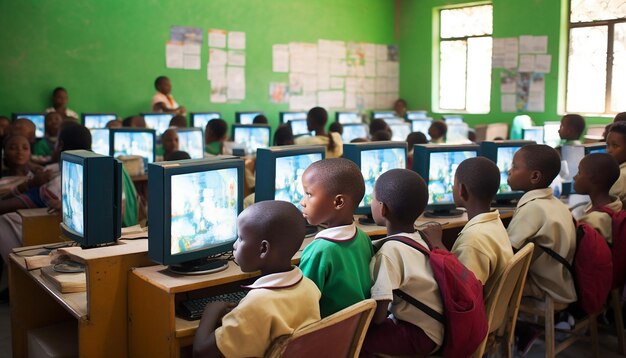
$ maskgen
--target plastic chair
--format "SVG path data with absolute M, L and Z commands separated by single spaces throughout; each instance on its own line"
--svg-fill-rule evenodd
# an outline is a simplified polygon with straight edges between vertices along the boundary
M 530 264 L 534 247 L 534 243 L 529 243 L 517 252 L 510 261 L 499 280 L 498 285 L 493 293 L 486 302 L 486 312 L 489 322 L 489 328 L 488 335 L 473 356 L 477 358 L 482 357 L 487 349 L 491 350 L 495 348 L 499 343 L 503 343 L 505 357 L 512 357 L 512 348 L 514 332 L 522 294 Z
M 363 341 L 376 307 L 376 301 L 369 299 L 355 304 L 317 322 L 296 330 L 293 334 L 281 336 L 275 340 L 265 354 L 265 358 L 286 357 L 296 357 L 300 358 L 315 357 L 358 357 Z

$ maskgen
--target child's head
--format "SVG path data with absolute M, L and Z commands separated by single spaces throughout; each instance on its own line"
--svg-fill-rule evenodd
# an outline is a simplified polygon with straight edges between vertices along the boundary
M 170 120 L 169 125 L 169 127 L 186 128 L 187 126 L 187 121 L 185 116 L 181 115 L 176 115 Z
M 626 121 L 626 112 L 620 112 L 614 117 L 614 121 L 612 122 Z
M 581 115 L 575 114 L 567 114 L 562 117 L 560 124 L 559 133 L 561 139 L 566 140 L 578 140 L 582 135 L 585 129 L 585 119 Z
M 426 184 L 419 174 L 407 169 L 392 169 L 379 176 L 375 184 L 373 199 L 371 205 L 373 217 L 377 225 L 386 226 L 388 222 L 405 225 L 412 225 L 423 212 L 428 202 L 428 189 Z
M 416 143 L 417 144 L 427 144 L 428 140 L 426 136 L 421 132 L 413 132 L 408 135 L 406 139 L 408 146 L 408 152 L 410 153 L 413 149 Z
M 614 157 L 606 153 L 592 153 L 583 157 L 578 166 L 578 172 L 574 177 L 574 189 L 577 194 L 588 195 L 594 192 L 608 194 L 610 189 L 619 177 L 620 173 L 619 165 Z
M 123 127 L 140 128 L 146 128 L 147 126 L 145 120 L 143 116 L 131 116 L 126 118 L 122 121 Z
M 407 104 L 405 100 L 403 99 L 397 99 L 394 104 L 394 110 L 398 115 L 403 116 L 405 115 L 407 108 Z
M 171 94 L 171 83 L 168 77 L 164 76 L 160 76 L 156 78 L 154 85 L 156 90 L 161 93 L 167 95 Z
M 218 141 L 225 141 L 227 137 L 228 126 L 226 122 L 222 119 L 211 119 L 207 124 L 205 130 L 205 143 L 207 144 Z
M 512 165 L 508 173 L 508 183 L 512 190 L 530 191 L 534 189 L 547 188 L 560 172 L 561 161 L 558 152 L 554 149 L 547 145 L 535 144 L 529 144 L 519 149 L 515 154 L 512 161 Z
M 57 137 L 59 129 L 63 121 L 63 117 L 59 113 L 55 112 L 49 112 L 45 117 L 45 131 L 47 137 Z
M 59 162 L 61 152 L 69 150 L 91 150 L 92 139 L 90 131 L 83 125 L 73 122 L 65 121 L 61 126 L 54 151 L 52 155 L 52 162 Z
M 166 153 L 164 156 L 164 160 L 167 161 L 175 161 L 182 160 L 191 159 L 190 155 L 187 152 L 183 151 L 175 151 L 170 153 Z
M 613 123 L 609 129 L 606 141 L 607 143 L 607 152 L 611 155 L 617 160 L 619 164 L 626 162 L 626 121 L 619 121 Z
M 292 130 L 290 126 L 285 124 L 281 124 L 276 130 L 274 136 L 274 145 L 276 146 L 291 145 L 295 144 Z
M 58 87 L 53 90 L 52 97 L 53 107 L 56 108 L 64 108 L 67 106 L 68 98 L 68 94 L 66 89 L 62 87 Z
M 260 270 L 264 274 L 282 271 L 291 267 L 291 259 L 301 246 L 305 235 L 305 227 L 301 213 L 293 204 L 282 201 L 263 201 L 250 206 L 241 213 L 237 220 L 238 238 L 233 247 L 233 252 L 235 260 L 243 272 L 251 272 Z
M 353 212 L 361 201 L 365 192 L 365 186 L 363 177 L 359 168 L 356 164 L 349 160 L 341 158 L 335 158 L 315 162 L 306 169 L 302 177 L 302 182 L 305 195 L 300 203 L 303 209 L 303 213 L 308 222 L 313 225 L 325 223 L 332 227 L 352 221 Z
M 372 134 L 371 139 L 372 142 L 383 141 L 390 141 L 392 138 L 392 134 L 390 131 L 384 130 L 378 130 Z
M 428 133 L 432 140 L 438 140 L 446 136 L 447 131 L 447 127 L 446 123 L 442 120 L 436 120 L 431 123 L 431 125 L 428 130 Z
M 378 118 L 374 119 L 372 119 L 369 126 L 369 132 L 372 137 L 376 132 L 381 131 L 386 131 L 390 133 L 391 133 L 391 130 L 389 126 L 385 120 Z
M 163 145 L 164 155 L 166 156 L 170 154 L 179 150 L 179 137 L 175 129 L 171 128 L 168 129 L 162 134 L 161 139 L 162 147 Z
M 355 138 L 351 140 L 350 143 L 362 143 L 371 142 L 366 138 Z
M 328 118 L 328 113 L 324 108 L 320 107 L 311 108 L 307 114 L 307 126 L 309 131 L 324 132 L 324 128 L 327 122 Z
M 26 166 L 30 160 L 31 149 L 30 144 L 27 138 L 19 134 L 17 135 L 10 135 L 4 142 L 3 148 L 4 156 L 4 165 L 8 168 L 14 169 Z
M 332 123 L 331 124 L 329 127 L 329 131 L 332 132 L 336 132 L 340 134 L 341 136 L 343 133 L 343 126 L 340 122 L 336 121 Z
M 8 132 L 11 125 L 11 123 L 8 117 L 4 116 L 0 116 L 0 138 L 4 137 Z
M 122 122 L 116 119 L 114 120 L 112 120 L 108 121 L 105 127 L 108 128 L 121 128 L 122 126 Z
M 26 118 L 18 118 L 12 123 L 10 132 L 12 134 L 21 135 L 27 138 L 31 146 L 35 143 L 36 137 L 36 127 L 33 122 Z
M 253 124 L 267 124 L 269 123 L 267 118 L 265 115 L 261 114 L 260 114 L 256 116 L 255 116 L 253 120 Z
M 500 172 L 496 164 L 492 161 L 484 157 L 475 157 L 464 160 L 457 168 L 454 181 L 453 194 L 455 205 L 459 207 L 466 207 L 466 203 L 474 203 L 488 205 L 492 201 L 498 190 L 500 185 Z

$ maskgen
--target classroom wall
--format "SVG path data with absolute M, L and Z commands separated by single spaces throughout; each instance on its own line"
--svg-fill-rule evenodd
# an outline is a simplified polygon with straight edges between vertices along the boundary
M 57 86 L 67 87 L 70 98 L 69 107 L 78 112 L 113 112 L 126 116 L 150 110 L 154 79 L 159 75 L 171 77 L 175 99 L 189 111 L 221 111 L 225 119 L 232 122 L 236 110 L 263 110 L 274 124 L 278 121 L 278 112 L 288 110 L 288 104 L 273 104 L 269 103 L 268 86 L 270 82 L 287 82 L 288 74 L 272 72 L 272 44 L 293 42 L 313 42 L 322 39 L 390 44 L 394 42 L 394 2 L 390 0 L 201 0 L 170 1 L 146 0 L 89 0 L 73 1 L 50 0 L 0 1 L 0 23 L 4 27 L 0 34 L 0 114 L 29 111 L 41 111 L 50 105 L 51 90 Z M 213 104 L 209 102 L 210 83 L 206 78 L 208 51 L 205 32 L 203 41 L 201 70 L 165 69 L 165 47 L 171 25 L 201 27 L 205 31 L 212 28 L 247 32 L 246 63 L 246 99 L 238 104 Z
M 503 113 L 500 109 L 500 69 L 493 69 L 492 74 L 491 109 L 490 114 L 465 114 L 466 121 L 471 125 L 488 122 L 510 122 L 516 114 L 528 114 L 538 123 L 551 120 L 559 120 L 562 115 L 560 101 L 564 101 L 565 65 L 567 53 L 567 28 L 569 0 L 492 0 L 493 8 L 493 38 L 514 37 L 522 35 L 548 35 L 548 54 L 552 54 L 551 72 L 545 76 L 545 111 L 540 113 L 529 112 L 515 113 Z M 434 47 L 438 40 L 438 24 L 432 20 L 440 7 L 478 3 L 465 0 L 402 0 L 400 4 L 401 8 L 400 25 L 400 95 L 407 100 L 411 109 L 433 109 L 433 96 L 438 95 L 432 92 L 432 82 L 438 80 L 437 74 L 433 69 L 433 63 L 438 61 L 438 54 L 433 51 Z M 613 118 L 588 116 L 588 123 L 607 123 Z M 435 119 L 446 113 L 433 113 Z

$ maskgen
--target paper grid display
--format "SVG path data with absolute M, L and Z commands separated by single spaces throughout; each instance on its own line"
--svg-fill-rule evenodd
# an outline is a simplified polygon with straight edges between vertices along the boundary
M 244 32 L 229 31 L 216 29 L 208 29 L 209 60 L 207 66 L 207 78 L 211 83 L 211 88 L 210 101 L 214 103 L 239 102 L 245 99 L 246 86 L 245 81 L 246 49 L 246 37 Z

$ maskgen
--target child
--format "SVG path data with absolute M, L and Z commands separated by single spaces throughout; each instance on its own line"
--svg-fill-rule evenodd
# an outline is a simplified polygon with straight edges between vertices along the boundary
M 515 153 L 508 175 L 508 183 L 512 189 L 526 192 L 519 201 L 507 231 L 514 250 L 518 250 L 528 242 L 551 249 L 571 263 L 573 259 L 576 245 L 576 235 L 574 223 L 568 207 L 552 195 L 550 184 L 560 172 L 560 158 L 556 150 L 546 145 L 526 145 Z M 571 303 L 577 299 L 573 280 L 567 268 L 549 255 L 542 253 L 541 248 L 536 247 L 523 292 L 523 296 L 529 296 L 542 300 L 547 293 L 558 303 Z
M 10 129 L 11 123 L 8 117 L 4 116 L 0 116 L 0 139 L 4 138 Z
M 445 138 L 447 131 L 447 126 L 445 122 L 441 120 L 436 120 L 431 123 L 431 125 L 428 130 L 428 133 L 431 138 L 430 142 L 434 144 L 441 144 L 445 142 Z
M 610 196 L 609 191 L 611 187 L 619 177 L 620 171 L 617 161 L 610 155 L 606 153 L 593 153 L 586 156 L 580 161 L 577 174 L 574 178 L 574 188 L 576 193 L 590 196 L 591 202 L 585 209 L 585 215 L 579 219 L 579 221 L 586 222 L 595 229 L 610 243 L 612 243 L 612 218 L 606 213 L 600 211 L 596 211 L 595 208 L 606 207 L 616 212 L 622 210 L 622 203 L 618 198 Z
M 381 131 L 385 131 L 389 133 L 391 136 L 391 130 L 389 126 L 385 120 L 383 119 L 378 118 L 376 119 L 372 119 L 369 126 L 369 135 L 373 137 L 376 132 Z
M 403 99 L 397 99 L 394 104 L 394 109 L 396 116 L 401 118 L 405 118 L 407 109 L 407 104 L 405 100 Z
M 341 136 L 343 133 L 343 126 L 340 122 L 336 121 L 332 123 L 331 124 L 329 127 L 329 131 L 339 133 Z
M 157 112 L 161 112 L 178 114 L 185 115 L 186 111 L 185 107 L 181 106 L 176 102 L 171 94 L 172 87 L 169 78 L 165 76 L 159 76 L 155 81 L 154 85 L 157 92 L 153 97 L 152 102 L 152 111 Z
M 443 307 L 438 286 L 427 258 L 424 254 L 403 243 L 386 239 L 374 242 L 374 246 L 379 248 L 369 265 L 374 282 L 371 291 L 371 297 L 377 301 L 377 308 L 375 312 L 361 352 L 363 356 L 378 354 L 398 356 L 428 356 L 442 345 L 444 333 L 444 325 L 404 300 L 394 297 L 393 290 L 400 289 L 439 313 L 443 313 Z M 392 169 L 381 175 L 375 183 L 372 205 L 372 215 L 377 225 L 386 226 L 389 237 L 400 236 L 413 240 L 428 249 L 428 245 L 414 227 L 414 222 L 425 209 L 428 199 L 428 189 L 423 179 L 415 172 L 404 169 Z M 388 310 L 393 314 L 388 316 Z
M 170 120 L 169 125 L 169 127 L 186 128 L 187 126 L 187 121 L 184 115 L 176 115 Z
M 187 152 L 183 151 L 175 151 L 166 156 L 165 154 L 164 159 L 166 161 L 175 161 L 182 160 L 191 159 L 190 155 Z
M 63 117 L 57 112 L 49 112 L 45 117 L 45 134 L 44 138 L 40 140 L 34 145 L 33 150 L 33 155 L 44 156 L 49 156 L 52 154 L 57 138 L 59 129 L 63 121 Z
M 122 128 L 122 123 L 120 120 L 114 119 L 116 120 L 111 120 L 106 123 L 105 127 L 110 129 L 111 128 Z
M 354 224 L 353 212 L 362 200 L 365 190 L 365 185 L 360 169 L 350 160 L 339 158 L 318 161 L 312 164 L 303 173 L 302 182 L 305 195 L 301 202 L 303 215 L 310 225 L 326 224 L 328 228 L 319 232 L 313 241 L 303 250 L 300 267 L 305 275 L 316 283 L 322 294 L 319 304 L 322 317 L 328 316 L 362 300 L 369 298 L 372 281 L 369 272 L 369 264 L 373 251 L 369 237 Z
M 27 138 L 32 148 L 34 146 L 36 139 L 36 127 L 33 122 L 26 118 L 17 118 L 12 124 L 10 130 L 10 135 L 19 135 L 23 136 Z
M 292 130 L 290 126 L 285 124 L 282 124 L 276 129 L 274 137 L 274 146 L 294 145 L 294 138 Z
M 339 133 L 333 132 L 326 133 L 325 127 L 328 120 L 328 115 L 326 110 L 321 107 L 313 107 L 307 114 L 307 127 L 310 132 L 315 132 L 315 136 L 302 136 L 295 139 L 295 143 L 299 145 L 305 145 L 320 144 L 326 146 L 326 158 L 337 158 L 343 156 L 343 144 L 341 136 Z
M 58 87 L 53 90 L 52 97 L 52 102 L 53 106 L 46 109 L 45 111 L 46 113 L 55 112 L 59 113 L 62 117 L 64 119 L 69 117 L 74 118 L 79 118 L 77 113 L 67 107 L 68 99 L 68 94 L 66 89 L 62 87 Z
M 124 119 L 122 123 L 123 127 L 138 128 L 146 128 L 147 126 L 145 120 L 143 116 L 129 116 Z
M 205 151 L 210 154 L 215 155 L 222 154 L 224 141 L 226 141 L 227 137 L 228 126 L 226 122 L 222 119 L 211 119 L 207 124 L 205 130 Z
M 253 124 L 268 124 L 268 120 L 266 116 L 262 114 L 258 114 L 260 115 L 255 116 L 253 120 Z
M 567 114 L 562 117 L 560 123 L 559 134 L 560 138 L 564 141 L 563 145 L 576 145 L 581 144 L 580 139 L 585 129 L 585 119 L 581 115 L 575 114 Z
M 507 232 L 500 218 L 498 210 L 491 210 L 490 205 L 500 187 L 500 172 L 495 163 L 485 157 L 475 157 L 463 161 L 457 168 L 454 181 L 453 194 L 455 205 L 466 209 L 469 220 L 460 233 L 455 241 L 451 251 L 483 284 L 485 302 L 493 292 L 513 253 Z
M 11 135 L 4 141 L 3 152 L 4 154 L 3 169 L 0 177 L 15 176 L 28 176 L 31 174 L 30 159 L 30 145 L 27 139 L 20 135 Z
M 391 131 L 382 130 L 378 130 L 372 134 L 371 139 L 372 142 L 385 141 L 389 141 L 392 139 L 392 135 Z
M 626 204 L 626 121 L 620 121 L 612 123 L 607 136 L 607 153 L 613 156 L 619 164 L 620 170 L 620 174 L 619 178 L 611 188 L 609 195 L 618 197 L 621 200 L 623 205 Z
M 170 156 L 174 152 L 179 151 L 179 138 L 177 133 L 175 129 L 170 128 L 163 133 L 161 137 L 161 141 L 163 149 L 163 156 L 166 157 Z
M 612 122 L 626 121 L 626 112 L 620 112 L 614 117 L 614 121 Z
M 239 236 L 233 247 L 235 260 L 243 272 L 261 271 L 261 276 L 251 286 L 244 286 L 251 291 L 236 305 L 224 302 L 209 303 L 206 307 L 196 333 L 193 346 L 194 357 L 235 357 L 262 357 L 274 340 L 283 335 L 291 334 L 300 327 L 319 321 L 320 315 L 318 303 L 320 292 L 312 281 L 305 277 L 299 268 L 291 265 L 291 259 L 301 246 L 305 235 L 305 228 L 299 210 L 291 203 L 279 201 L 264 201 L 255 204 L 241 213 L 238 218 L 237 223 Z

